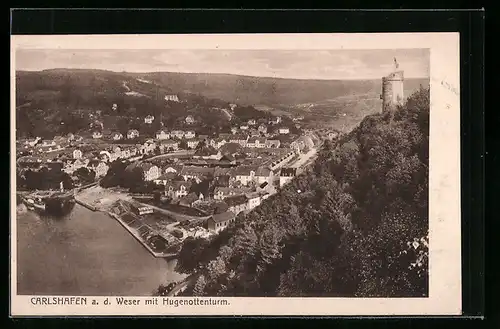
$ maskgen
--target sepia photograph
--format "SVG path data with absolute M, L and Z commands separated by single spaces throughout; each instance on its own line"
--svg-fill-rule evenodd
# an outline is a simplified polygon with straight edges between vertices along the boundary
M 210 47 L 193 41 L 159 48 L 161 36 L 148 36 L 148 47 L 128 47 L 122 36 L 107 36 L 109 41 L 83 42 L 76 36 L 27 36 L 13 48 L 13 77 L 15 165 L 11 172 L 16 203 L 12 223 L 12 294 L 27 298 L 31 308 L 44 305 L 90 304 L 93 297 L 108 297 L 115 306 L 174 303 L 179 298 L 199 297 L 230 304 L 222 298 L 272 297 L 302 300 L 307 298 L 360 299 L 429 300 L 431 270 L 449 268 L 460 281 L 460 264 L 430 264 L 433 244 L 444 238 L 432 236 L 430 206 L 430 169 L 440 169 L 430 163 L 432 135 L 448 137 L 441 117 L 432 128 L 431 118 L 435 104 L 430 95 L 440 88 L 457 97 L 445 106 L 456 112 L 449 127 L 457 130 L 459 87 L 432 77 L 431 46 L 408 42 L 366 43 L 364 47 L 328 46 L 272 47 L 272 40 L 252 48 L 253 37 L 244 48 L 221 38 Z M 460 247 L 460 218 L 448 217 L 448 232 L 459 236 L 448 247 Z M 441 140 L 441 145 L 450 145 L 449 163 L 440 165 L 455 170 L 455 141 Z M 184 40 L 211 38 L 196 34 Z M 440 159 L 446 159 L 446 149 L 440 149 Z M 443 187 L 442 177 L 433 181 Z

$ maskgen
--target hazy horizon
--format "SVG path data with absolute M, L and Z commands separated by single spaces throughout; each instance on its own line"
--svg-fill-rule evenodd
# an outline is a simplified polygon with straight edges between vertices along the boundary
M 173 73 L 233 75 L 268 78 L 302 80 L 374 80 L 386 75 L 394 69 L 394 57 L 398 61 L 399 69 L 405 71 L 405 78 L 425 79 L 429 77 L 429 49 L 361 50 L 201 50 L 102 50 L 34 49 L 18 49 L 16 53 L 16 71 L 40 72 L 47 70 L 101 70 L 119 73 L 146 74 L 151 73 Z

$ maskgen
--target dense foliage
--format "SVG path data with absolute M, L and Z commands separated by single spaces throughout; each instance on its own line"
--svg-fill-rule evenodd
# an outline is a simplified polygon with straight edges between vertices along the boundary
M 196 285 L 196 295 L 223 296 L 350 296 L 367 297 L 428 296 L 428 155 L 429 117 L 429 90 L 421 88 L 407 100 L 406 104 L 395 112 L 372 115 L 365 118 L 359 126 L 335 145 L 326 142 L 311 170 L 299 176 L 245 217 L 241 216 L 225 231 L 211 241 L 189 240 L 179 254 L 178 270 L 182 272 L 202 271 L 203 277 Z
M 16 183 L 18 187 L 23 188 L 30 190 L 40 190 L 59 189 L 62 181 L 64 189 L 69 189 L 73 188 L 73 183 L 71 177 L 66 173 L 60 170 L 56 169 L 49 169 L 46 167 L 44 167 L 39 170 L 33 170 L 29 169 L 25 171 L 23 175 L 17 175 L 17 181 Z

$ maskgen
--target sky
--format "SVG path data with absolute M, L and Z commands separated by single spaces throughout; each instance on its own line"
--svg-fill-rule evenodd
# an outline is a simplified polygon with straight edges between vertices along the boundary
M 61 49 L 17 49 L 16 54 L 15 70 L 37 71 L 54 68 L 102 69 L 119 72 L 123 71 L 140 73 L 151 72 L 221 73 L 278 78 L 336 80 L 377 79 L 391 72 L 394 67 L 394 57 L 399 62 L 399 69 L 404 70 L 406 78 L 428 78 L 430 74 L 429 49 L 361 50 L 216 50 L 205 49 L 195 50 L 191 49 L 181 50 L 141 50 L 105 50 L 83 49 L 79 50 Z

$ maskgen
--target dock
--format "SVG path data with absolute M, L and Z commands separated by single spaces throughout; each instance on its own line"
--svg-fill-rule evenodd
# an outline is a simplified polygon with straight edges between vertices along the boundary
M 159 258 L 172 258 L 178 255 L 176 254 L 178 253 L 161 253 L 153 251 L 149 245 L 140 237 L 136 231 L 131 228 L 117 215 L 109 211 L 106 213 L 111 217 L 118 221 L 131 235 L 149 251 L 154 257 Z
M 80 205 L 81 205 L 86 208 L 94 212 L 98 210 L 98 208 L 87 203 L 79 199 L 77 198 L 79 197 L 75 197 L 75 202 Z

